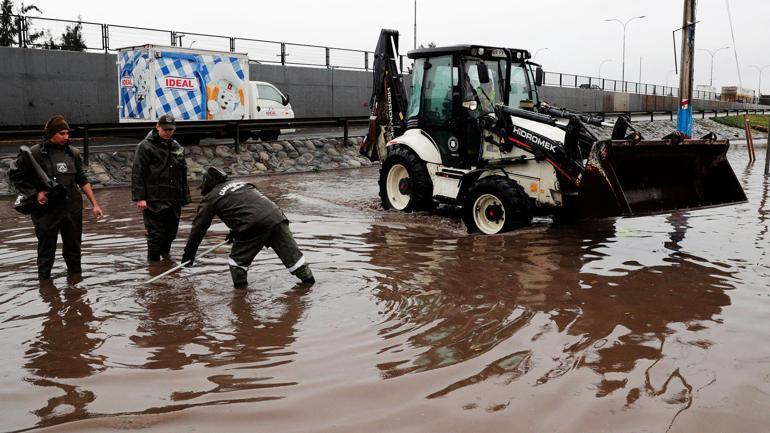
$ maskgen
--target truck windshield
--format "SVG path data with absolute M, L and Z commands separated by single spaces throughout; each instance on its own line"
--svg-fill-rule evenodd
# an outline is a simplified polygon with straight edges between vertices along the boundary
M 531 88 L 530 85 L 533 81 L 526 65 L 520 63 L 520 64 L 511 64 L 510 81 L 511 88 L 510 89 L 508 106 L 512 108 L 521 108 L 521 101 L 531 101 L 536 104 L 536 100 L 537 96 L 535 92 L 530 92 Z

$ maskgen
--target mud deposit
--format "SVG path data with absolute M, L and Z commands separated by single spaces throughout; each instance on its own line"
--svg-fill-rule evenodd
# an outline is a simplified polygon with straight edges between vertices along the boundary
M 768 180 L 762 177 L 762 161 L 746 169 L 745 149 L 736 149 L 730 159 L 750 199 L 747 204 L 670 215 L 591 221 L 560 227 L 543 218 L 530 228 L 499 236 L 468 236 L 456 214 L 401 214 L 381 211 L 377 197 L 377 168 L 255 178 L 254 182 L 286 210 L 298 241 L 319 280 L 311 290 L 299 290 L 271 250 L 260 254 L 251 269 L 249 291 L 231 290 L 225 250 L 197 261 L 195 266 L 149 286 L 141 283 L 172 264 L 147 269 L 141 217 L 131 205 L 127 188 L 96 191 L 108 215 L 102 222 L 86 221 L 84 229 L 84 273 L 82 281 L 67 281 L 61 257 L 56 260 L 54 287 L 40 288 L 36 279 L 34 237 L 30 221 L 3 205 L 0 219 L 0 432 L 29 430 L 81 432 L 122 431 L 345 432 L 766 432 L 770 423 L 770 281 Z M 178 260 L 195 208 L 188 205 L 173 253 Z M 223 224 L 214 224 L 206 241 L 216 243 L 227 233 Z

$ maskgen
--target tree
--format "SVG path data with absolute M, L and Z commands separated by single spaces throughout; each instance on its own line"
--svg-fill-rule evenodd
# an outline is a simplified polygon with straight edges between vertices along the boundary
M 19 34 L 23 31 L 20 26 L 20 22 L 15 15 L 24 15 L 30 12 L 35 11 L 41 14 L 41 10 L 36 5 L 26 5 L 23 3 L 18 7 L 14 13 L 14 6 L 12 0 L 3 0 L 0 4 L 0 46 L 9 46 L 18 45 Z M 33 43 L 45 34 L 43 31 L 37 31 L 31 32 L 27 29 L 27 43 Z
M 61 49 L 73 51 L 84 51 L 87 47 L 82 34 L 82 19 L 79 14 L 77 24 L 73 26 L 67 26 L 65 31 L 61 37 Z

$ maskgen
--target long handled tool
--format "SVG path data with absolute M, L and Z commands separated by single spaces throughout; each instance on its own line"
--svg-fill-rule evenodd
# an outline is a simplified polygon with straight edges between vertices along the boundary
M 183 262 L 176 266 L 148 280 L 143 284 L 148 284 L 153 282 L 159 279 L 176 271 L 185 266 L 191 262 L 190 260 Z M 198 258 L 203 256 L 224 245 L 230 241 L 225 240 L 217 244 L 202 252 L 195 257 Z

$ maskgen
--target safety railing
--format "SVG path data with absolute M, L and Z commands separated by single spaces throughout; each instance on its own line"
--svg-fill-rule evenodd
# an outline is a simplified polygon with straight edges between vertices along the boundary
M 275 119 L 245 120 L 239 121 L 199 121 L 179 122 L 177 129 L 176 136 L 205 135 L 214 133 L 223 134 L 233 138 L 233 145 L 237 153 L 242 139 L 248 138 L 250 130 L 273 130 L 299 128 L 342 128 L 344 141 L 348 142 L 350 126 L 368 125 L 369 116 L 350 117 Z M 155 126 L 155 122 L 133 122 L 131 123 L 71 124 L 71 138 L 82 143 L 82 152 L 84 160 L 88 164 L 90 149 L 90 140 L 94 137 L 110 137 L 131 136 L 142 137 Z M 0 146 L 18 146 L 13 140 L 37 139 L 42 136 L 42 126 L 0 126 Z
M 172 30 L 159 29 L 18 15 L 11 15 L 18 30 L 13 44 L 22 47 L 46 48 L 54 36 L 65 33 L 68 27 L 81 26 L 81 32 L 86 51 L 114 52 L 121 48 L 150 44 L 165 45 L 230 52 L 246 53 L 251 61 L 259 63 L 315 67 L 367 70 L 372 70 L 374 58 L 373 52 L 369 51 L 238 37 Z M 679 97 L 679 89 L 671 86 L 610 79 L 555 72 L 545 72 L 545 86 L 581 88 L 626 93 Z M 720 101 L 720 93 L 698 90 L 692 93 L 694 99 Z M 400 56 L 400 66 L 404 71 L 405 61 L 404 56 Z M 37 38 L 32 37 L 44 29 L 44 35 Z M 743 102 L 756 102 L 756 97 L 752 99 Z M 63 50 L 72 48 L 59 45 Z
M 203 49 L 227 52 L 246 53 L 251 61 L 259 63 L 317 67 L 370 70 L 374 59 L 373 52 L 369 51 L 238 37 L 174 30 L 169 30 L 39 17 L 12 15 L 17 31 L 12 44 L 19 47 L 69 49 L 78 48 L 90 52 L 114 52 L 121 48 L 151 44 Z M 79 24 L 84 47 L 68 47 L 59 43 L 62 35 Z M 402 69 L 404 64 L 404 56 L 399 56 Z
M 578 88 L 648 95 L 679 97 L 679 88 L 663 85 L 659 85 L 586 76 L 544 71 L 544 85 L 548 86 L 559 87 Z M 700 90 L 693 91 L 693 99 L 719 101 L 721 97 L 720 93 Z M 756 102 L 752 100 L 744 102 Z

